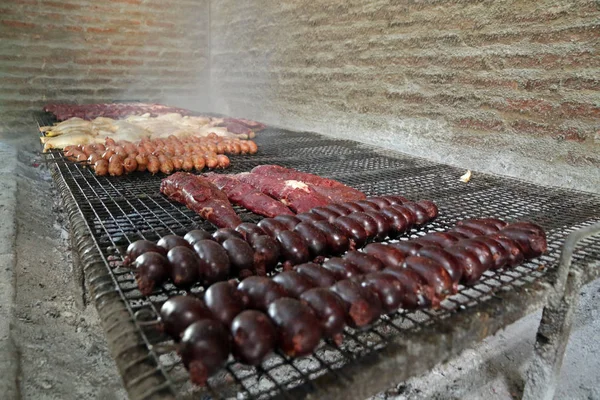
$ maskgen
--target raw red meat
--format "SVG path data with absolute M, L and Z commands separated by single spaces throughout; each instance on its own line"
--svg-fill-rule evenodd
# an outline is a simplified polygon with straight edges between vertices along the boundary
M 220 124 L 220 125 L 226 128 L 230 132 L 236 134 L 244 134 L 248 136 L 249 137 L 253 137 L 253 132 L 250 128 L 245 125 L 236 122 L 231 121 Z
M 178 113 L 182 115 L 192 115 L 191 111 L 183 108 L 166 106 L 165 105 L 148 103 L 110 103 L 88 104 L 51 104 L 44 106 L 43 110 L 54 114 L 59 121 L 61 121 L 74 117 L 90 120 L 100 117 L 105 117 L 117 119 L 126 117 L 130 115 L 142 115 L 148 113 L 152 116 L 156 116 L 168 113 Z
M 291 169 L 276 165 L 261 165 L 252 169 L 252 173 L 289 180 L 289 179 L 301 181 L 312 186 L 316 192 L 328 198 L 331 202 L 340 203 L 350 201 L 362 200 L 366 198 L 365 194 L 355 189 L 332 179 L 325 178 L 312 174 Z
M 160 190 L 171 199 L 184 204 L 189 208 L 220 228 L 234 228 L 241 223 L 240 217 L 236 214 L 228 200 L 226 194 L 204 178 L 188 173 L 178 172 L 162 180 Z
M 228 118 L 224 118 L 222 122 L 218 126 L 226 127 L 228 131 L 238 134 L 246 134 L 252 138 L 253 132 L 257 132 L 265 128 L 265 125 L 259 122 L 254 121 L 245 119 Z
M 244 125 L 253 130 L 256 132 L 264 129 L 265 125 L 259 122 L 251 120 L 239 118 L 225 118 L 225 121 L 230 122 L 234 122 L 239 124 Z
M 236 175 L 239 180 L 252 186 L 263 193 L 281 201 L 295 212 L 299 213 L 306 212 L 315 207 L 324 206 L 331 202 L 329 199 L 316 192 L 314 188 L 300 181 L 289 179 L 287 180 L 269 176 L 252 173 L 241 173 Z
M 295 215 L 292 211 L 281 202 L 270 197 L 257 190 L 252 186 L 246 183 L 239 181 L 234 175 L 228 175 L 211 173 L 207 173 L 202 176 L 215 185 L 216 187 L 225 192 L 229 200 L 233 203 L 241 206 L 257 214 L 265 216 L 270 218 L 279 215 Z

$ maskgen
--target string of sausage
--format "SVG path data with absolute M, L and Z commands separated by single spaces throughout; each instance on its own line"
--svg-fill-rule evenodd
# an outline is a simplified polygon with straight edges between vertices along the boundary
M 194 137 L 178 138 L 172 135 L 165 139 L 144 139 L 139 142 L 120 141 L 116 142 L 110 138 L 105 139 L 105 144 L 95 144 L 72 146 L 65 147 L 64 154 L 67 158 L 93 166 L 97 175 L 102 176 L 106 175 L 117 176 L 136 171 L 148 171 L 154 174 L 160 172 L 167 174 L 180 170 L 189 171 L 193 169 L 200 171 L 205 168 L 227 168 L 230 164 L 230 159 L 224 154 L 255 154 L 258 149 L 254 141 L 224 138 L 211 134 L 206 137 Z
M 380 241 L 389 236 L 395 237 L 406 232 L 416 226 L 422 226 L 437 216 L 437 209 L 432 202 L 424 201 L 414 203 L 398 196 L 389 196 L 389 202 L 377 207 L 377 198 L 360 201 L 344 203 L 348 211 L 355 210 L 344 215 L 334 214 L 329 207 L 316 208 L 309 212 L 291 216 L 282 216 L 264 219 L 257 225 L 242 222 L 236 229 L 220 229 L 215 232 L 216 237 L 223 236 L 222 242 L 230 238 L 244 239 L 252 247 L 250 255 L 241 262 L 235 262 L 247 250 L 233 244 L 230 250 L 224 242 L 225 251 L 232 262 L 220 266 L 219 276 L 224 278 L 257 275 L 263 276 L 274 269 L 280 258 L 286 271 L 295 265 L 312 261 L 321 262 L 327 257 L 343 254 L 348 250 L 356 250 L 372 240 Z M 189 231 L 185 237 L 192 245 L 196 240 L 195 235 L 205 239 L 205 231 Z M 133 262 L 139 255 L 134 242 L 126 257 L 126 263 Z M 185 282 L 189 285 L 201 282 L 206 284 L 215 283 L 200 273 L 194 282 Z M 145 283 L 139 286 L 143 294 L 149 295 L 156 286 Z M 277 248 L 278 255 L 266 254 L 264 247 Z M 347 257 L 356 257 L 356 251 L 351 251 Z M 389 216 L 396 216 L 397 222 L 390 218 L 387 224 Z M 259 240 L 254 240 L 258 236 L 266 236 Z M 164 282 L 155 282 L 158 286 Z M 332 217 L 328 220 L 325 215 Z M 377 223 L 384 220 L 383 224 Z
M 208 377 L 222 367 L 231 352 L 238 361 L 253 365 L 259 364 L 277 346 L 290 357 L 307 355 L 313 352 L 323 337 L 340 335 L 346 324 L 358 329 L 368 326 L 383 314 L 391 313 L 404 306 L 402 302 L 404 291 L 402 274 L 408 271 L 418 272 L 432 291 L 436 291 L 435 284 L 429 280 L 433 272 L 424 269 L 438 270 L 444 265 L 439 256 L 416 256 L 414 252 L 432 243 L 439 244 L 433 249 L 463 249 L 488 269 L 496 269 L 516 265 L 545 253 L 547 244 L 544 231 L 537 225 L 526 222 L 511 224 L 495 219 L 463 220 L 445 236 L 429 234 L 417 239 L 403 242 L 406 246 L 394 250 L 396 256 L 379 252 L 364 255 L 370 258 L 371 265 L 379 265 L 376 272 L 362 271 L 363 275 L 347 278 L 331 274 L 315 275 L 326 270 L 315 265 L 303 264 L 290 271 L 281 273 L 272 278 L 262 277 L 248 277 L 235 288 L 231 283 L 221 282 L 213 285 L 205 292 L 204 301 L 188 296 L 180 296 L 169 299 L 160 310 L 163 329 L 177 341 L 181 341 L 179 351 L 194 383 L 203 385 Z M 477 250 L 473 243 L 487 243 L 486 251 Z M 451 291 L 440 294 L 447 297 Z

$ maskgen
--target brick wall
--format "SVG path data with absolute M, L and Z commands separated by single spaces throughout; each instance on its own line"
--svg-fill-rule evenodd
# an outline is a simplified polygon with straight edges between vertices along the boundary
M 521 143 L 529 148 L 526 152 L 545 157 L 534 141 L 541 138 L 550 142 L 581 143 L 586 149 L 600 142 L 600 9 L 596 1 L 543 0 L 539 1 L 423 0 L 349 0 L 282 0 L 276 5 L 266 0 L 248 2 L 221 0 L 211 5 L 212 98 L 215 110 L 264 119 L 268 122 L 316 130 L 346 137 L 357 137 L 367 141 L 390 144 L 405 150 L 415 150 L 402 142 L 418 138 L 423 146 L 430 142 L 495 147 L 508 151 L 511 143 Z M 428 156 L 427 148 L 416 153 Z
M 51 101 L 90 102 L 135 99 L 159 100 L 169 99 L 173 102 L 190 102 L 193 98 L 201 108 L 207 73 L 208 57 L 208 0 L 178 0 L 174 2 L 159 0 L 117 0 L 99 1 L 77 0 L 5 0 L 0 3 L 0 115 L 4 124 L 26 119 L 30 111 L 38 111 L 43 104 Z
M 576 167 L 600 168 L 600 58 L 598 54 L 600 40 L 600 7 L 592 0 L 489 1 L 479 0 L 283 0 L 275 3 L 265 0 L 242 1 L 234 0 L 112 0 L 101 2 L 86 0 L 6 0 L 0 3 L 0 122 L 20 121 L 49 101 L 87 102 L 132 99 L 145 99 L 259 119 L 271 124 L 357 139 L 472 168 L 527 176 L 524 164 L 510 172 L 508 166 L 531 158 Z M 473 154 L 464 151 L 477 148 L 482 151 L 475 164 Z

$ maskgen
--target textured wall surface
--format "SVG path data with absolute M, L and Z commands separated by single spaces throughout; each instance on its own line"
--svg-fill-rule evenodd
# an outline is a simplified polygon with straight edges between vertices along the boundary
M 595 0 L 515 0 L 283 0 L 275 3 L 267 0 L 179 0 L 168 2 L 157 0 L 5 0 L 0 3 L 0 126 L 20 120 L 50 101 L 89 102 L 134 99 L 144 99 L 258 119 L 274 125 L 351 138 L 474 169 L 518 176 L 546 183 L 600 191 L 600 7 Z
M 208 0 L 179 0 L 172 2 L 157 0 L 112 0 L 104 1 L 74 0 L 3 0 L 0 4 L 0 115 L 4 124 L 23 118 L 31 110 L 38 111 L 44 103 L 52 101 L 89 102 L 134 99 L 160 100 L 176 93 L 179 100 L 194 97 L 203 92 L 202 83 L 206 82 L 208 59 Z
M 281 126 L 313 130 L 337 136 L 349 137 L 472 168 L 522 176 L 536 180 L 547 172 L 545 164 L 560 166 L 545 182 L 560 181 L 563 174 L 568 185 L 594 172 L 598 175 L 600 132 L 600 9 L 596 1 L 545 0 L 541 1 L 422 0 L 349 0 L 283 0 L 277 6 L 266 0 L 249 1 L 222 0 L 211 2 L 211 73 L 213 106 L 215 110 L 264 120 Z M 532 158 L 544 164 L 532 169 L 526 162 Z

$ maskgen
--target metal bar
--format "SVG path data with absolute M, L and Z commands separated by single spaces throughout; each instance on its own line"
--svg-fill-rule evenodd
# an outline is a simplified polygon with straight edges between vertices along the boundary
M 558 383 L 561 366 L 571 330 L 574 312 L 578 304 L 580 290 L 582 283 L 581 272 L 571 266 L 574 252 L 577 245 L 583 240 L 594 235 L 600 234 L 600 222 L 570 234 L 567 238 L 561 254 L 560 261 L 555 283 L 547 304 L 544 308 L 536 339 L 533 358 L 527 374 L 527 381 L 524 389 L 523 400 L 552 400 Z

